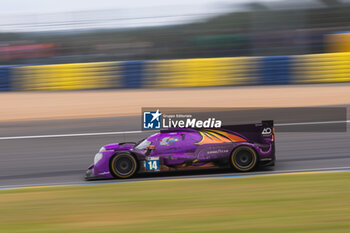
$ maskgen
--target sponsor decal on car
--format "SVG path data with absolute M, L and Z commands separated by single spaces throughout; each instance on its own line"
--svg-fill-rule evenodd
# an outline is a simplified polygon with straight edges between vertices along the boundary
M 207 154 L 213 154 L 222 153 L 226 153 L 229 151 L 225 149 L 217 149 L 219 150 L 212 151 L 208 151 Z
M 272 133 L 272 129 L 268 127 L 269 128 L 264 128 L 262 132 L 262 135 L 265 136 L 270 136 Z
M 199 145 L 216 143 L 241 142 L 245 142 L 247 140 L 242 137 L 233 133 L 226 132 L 222 130 L 202 129 L 201 129 L 198 131 L 202 137 L 200 141 L 195 144 Z
M 107 175 L 111 173 L 107 171 L 106 171 L 98 174 L 101 175 Z
M 166 137 L 161 140 L 160 145 L 161 146 L 169 146 L 175 142 L 179 141 L 179 138 L 175 136 L 171 136 L 173 137 Z
M 147 157 L 144 165 L 145 165 L 146 170 L 149 171 L 158 171 L 160 170 L 160 166 L 159 157 Z

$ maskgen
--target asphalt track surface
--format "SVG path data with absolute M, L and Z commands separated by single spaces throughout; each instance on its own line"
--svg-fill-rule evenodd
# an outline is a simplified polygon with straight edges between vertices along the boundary
M 40 185 L 101 183 L 110 182 L 125 182 L 152 179 L 182 178 L 228 176 L 238 176 L 243 174 L 228 170 L 219 170 L 194 172 L 170 173 L 138 176 L 128 180 L 120 180 L 116 179 L 86 182 L 83 178 L 86 168 L 92 163 L 94 155 L 102 145 L 115 142 L 132 141 L 137 141 L 152 133 L 150 132 L 134 133 L 140 130 L 141 121 L 139 116 L 133 117 L 117 117 L 90 119 L 58 120 L 0 123 L 0 187 L 10 187 Z M 350 132 L 285 132 L 283 124 L 292 122 L 301 122 L 300 119 L 296 121 L 290 115 L 278 122 L 276 128 L 276 153 L 277 159 L 275 168 L 268 168 L 256 171 L 252 174 L 263 174 L 298 171 L 350 169 Z M 315 125 L 321 125 L 333 129 L 337 127 L 349 127 L 349 122 L 340 124 L 333 122 L 327 118 L 317 119 L 311 114 L 310 119 L 314 119 Z M 262 116 L 258 114 L 251 118 L 247 117 L 246 121 L 253 122 Z M 103 132 L 127 132 L 121 133 L 102 134 Z M 50 135 L 42 137 L 21 137 L 24 136 L 37 136 Z

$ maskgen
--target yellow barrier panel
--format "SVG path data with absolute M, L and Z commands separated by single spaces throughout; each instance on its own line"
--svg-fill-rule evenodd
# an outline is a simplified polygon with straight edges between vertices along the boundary
M 251 84 L 256 85 L 263 83 L 262 72 L 277 72 L 273 68 L 271 71 L 264 69 L 264 58 L 256 57 L 230 57 L 224 58 L 182 59 L 150 61 L 144 62 L 145 67 L 142 71 L 142 87 L 160 88 L 177 87 L 194 87 L 217 86 L 247 85 Z M 14 90 L 68 90 L 91 89 L 123 87 L 130 77 L 122 72 L 124 68 L 123 63 L 113 62 L 100 62 L 96 63 L 87 63 L 65 64 L 13 67 L 13 78 Z M 291 80 L 294 83 L 320 83 L 343 82 L 350 82 L 350 52 L 332 53 L 292 56 L 290 69 L 292 73 Z
M 327 51 L 332 53 L 339 52 L 350 52 L 350 33 L 348 32 L 342 32 L 344 33 L 339 33 L 329 34 L 325 36 L 325 40 L 327 48 Z
M 116 62 L 100 62 L 98 63 L 79 63 L 69 64 L 47 65 L 31 66 L 17 67 L 14 69 L 15 89 L 24 90 L 66 90 L 89 89 L 107 88 L 113 86 L 113 87 L 120 86 L 118 83 Z
M 237 85 L 256 83 L 255 65 L 255 59 L 253 58 L 237 57 L 239 58 L 214 58 L 192 59 L 182 59 L 158 61 L 149 62 L 147 66 L 147 80 L 145 80 L 145 87 L 193 87 L 214 86 Z
M 293 69 L 294 83 L 323 83 L 346 82 L 350 82 L 350 53 L 326 53 L 324 54 L 318 54 L 295 56 L 293 59 Z

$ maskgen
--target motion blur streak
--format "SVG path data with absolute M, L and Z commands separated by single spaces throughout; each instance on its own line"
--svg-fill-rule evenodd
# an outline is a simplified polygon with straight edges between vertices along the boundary
M 63 134 L 43 135 L 36 135 L 20 136 L 0 137 L 0 140 L 5 140 L 24 139 L 28 139 L 45 138 L 49 138 L 70 137 L 77 137 L 92 136 L 107 135 L 111 135 L 132 134 L 139 134 L 143 132 L 144 131 L 121 131 L 119 132 L 101 132 L 83 133 Z M 288 126 L 309 125 L 329 124 L 350 123 L 350 119 L 345 121 L 334 121 L 314 122 L 307 122 L 287 123 L 278 123 L 273 125 L 277 126 Z M 146 132 L 157 132 L 159 131 L 155 131 L 149 130 Z
M 265 172 L 254 173 L 254 172 L 247 174 L 241 174 L 231 175 L 229 174 L 225 175 L 219 174 L 209 175 L 195 176 L 195 175 L 184 177 L 180 176 L 170 177 L 166 177 L 154 178 L 150 180 L 148 179 L 133 179 L 129 180 L 109 181 L 98 182 L 80 183 L 75 183 L 71 182 L 63 183 L 39 184 L 14 185 L 4 186 L 0 186 L 0 190 L 17 189 L 33 189 L 50 188 L 58 186 L 76 186 L 95 185 L 118 184 L 128 183 L 132 182 L 153 181 L 174 181 L 196 179 L 217 179 L 238 178 L 242 178 L 262 176 L 268 176 L 291 175 L 316 174 L 342 172 L 350 172 L 350 167 L 335 167 L 331 168 L 307 169 L 291 170 L 287 171 Z
M 3 81 L 0 86 L 3 90 L 63 90 L 86 89 L 124 88 L 159 87 L 192 87 L 213 86 L 275 84 L 306 83 L 325 83 L 346 82 L 350 81 L 350 53 L 326 53 L 322 54 L 276 57 L 255 57 L 184 59 L 177 60 L 108 62 L 29 66 L 0 67 L 0 75 Z
M 0 11 L 0 232 L 12 233 L 69 232 L 141 233 L 188 232 L 350 232 L 350 132 L 346 130 L 350 125 L 350 118 L 345 114 L 350 113 L 350 0 L 134 0 L 126 1 L 104 0 L 62 0 L 58 1 L 36 0 L 2 0 Z M 215 144 L 208 145 L 209 153 L 184 148 L 186 135 L 171 136 L 143 142 L 153 145 L 142 150 L 149 161 L 144 163 L 145 167 L 156 161 L 155 172 L 136 175 L 129 179 L 103 179 L 87 181 L 83 178 L 109 174 L 116 167 L 132 166 L 129 174 L 144 166 L 123 150 L 135 149 L 134 144 L 154 134 L 154 130 L 140 130 L 149 119 L 143 119 L 145 109 L 174 109 L 174 114 L 183 112 L 175 109 L 190 109 L 189 113 L 200 108 L 221 108 L 235 108 L 236 112 L 207 110 L 211 118 L 232 125 L 262 122 L 245 132 L 247 144 L 251 142 L 250 136 L 261 130 L 262 139 L 252 145 L 266 154 L 276 152 L 276 161 L 271 157 L 263 157 L 258 161 L 253 153 L 242 153 L 242 160 L 250 168 L 257 164 L 270 162 L 273 167 L 260 168 L 248 173 L 239 173 L 230 168 L 157 172 L 165 159 L 176 163 L 173 167 L 185 165 L 203 165 L 193 154 L 204 157 L 203 164 L 215 153 L 214 165 L 221 165 L 219 158 L 225 156 L 233 164 L 241 150 L 254 153 L 251 148 L 241 148 L 236 151 L 216 149 Z M 165 153 L 161 160 L 154 155 L 157 150 Z M 193 146 L 201 140 L 199 134 L 197 139 L 188 142 Z M 98 165 L 101 161 L 105 166 L 98 172 Z M 161 115 L 159 124 L 164 121 L 165 111 Z M 167 146 L 159 148 L 165 141 Z M 112 147 L 124 153 L 115 152 Z
M 146 87 L 184 87 L 207 86 L 223 86 L 232 85 L 253 84 L 258 82 L 255 70 L 257 70 L 255 58 L 244 58 L 238 57 L 236 58 L 216 58 L 194 59 L 171 60 L 165 61 L 151 61 L 148 66 L 149 68 L 149 75 L 147 76 Z
M 294 72 L 296 77 L 294 79 L 294 83 L 323 83 L 346 82 L 350 82 L 350 53 L 326 53 L 324 54 L 316 54 L 299 56 L 295 56 L 293 64 L 295 68 Z
M 121 86 L 119 82 L 118 66 L 114 63 L 110 62 L 106 62 L 102 63 L 83 63 L 69 64 L 47 65 L 15 67 L 13 67 L 14 76 L 15 90 L 63 90 L 107 88 L 112 86 L 115 87 Z
M 350 82 L 350 37 L 349 26 L 350 4 L 348 0 L 274 1 L 239 1 L 235 3 L 221 4 L 213 0 L 211 7 L 205 7 L 200 4 L 194 7 L 168 6 L 140 9 L 133 8 L 129 10 L 97 10 L 56 14 L 23 15 L 18 17 L 6 16 L 0 34 L 0 91 L 76 90 L 116 88 L 145 88 L 223 86 L 238 85 L 255 85 Z
M 77 183 L 84 183 L 83 176 L 86 167 L 90 164 L 93 157 L 101 146 L 107 143 L 120 142 L 138 141 L 154 133 L 154 132 L 145 131 L 139 134 L 97 135 L 85 137 L 53 137 L 32 139 L 0 140 L 1 153 L 0 160 L 2 167 L 0 171 L 0 180 L 1 186 L 18 185 Z M 348 167 L 350 160 L 349 152 L 350 148 L 349 140 L 350 132 L 332 133 L 305 133 L 301 132 L 293 133 L 282 133 L 277 130 L 276 139 L 276 147 L 277 159 L 275 168 L 264 172 L 279 172 L 304 169 L 308 170 L 313 169 L 319 170 Z M 32 121 L 22 125 L 10 124 L 3 124 L 7 129 L 7 134 L 18 135 L 35 135 L 31 132 L 50 132 L 57 135 L 62 129 L 62 125 L 72 133 L 91 130 L 91 125 L 94 125 L 95 131 L 100 132 L 107 128 L 116 132 L 121 128 L 132 130 L 139 128 L 139 119 L 118 117 L 108 120 L 89 119 L 79 122 L 75 120 L 55 121 Z M 215 170 L 211 176 L 233 175 L 238 175 L 230 171 L 219 171 Z M 210 175 L 210 172 L 206 171 L 198 174 L 183 174 L 187 177 Z M 139 178 L 142 179 L 158 179 L 159 174 Z M 124 182 L 117 179 L 112 182 Z M 163 176 L 173 176 L 175 174 L 168 174 Z M 335 124 L 329 124 L 330 128 Z

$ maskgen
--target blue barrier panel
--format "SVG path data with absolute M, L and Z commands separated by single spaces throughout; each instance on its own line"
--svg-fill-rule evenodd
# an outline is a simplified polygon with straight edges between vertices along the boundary
M 122 87 L 127 88 L 141 88 L 145 77 L 145 61 L 124 61 L 126 62 L 121 62 L 121 66 L 120 69 L 122 77 Z
M 11 68 L 9 67 L 4 66 L 0 66 L 0 91 L 10 91 L 11 89 Z
M 291 82 L 291 67 L 292 65 L 290 56 L 271 56 L 267 57 L 262 57 L 261 60 L 261 65 L 260 69 L 262 69 L 258 72 L 260 75 L 260 84 L 266 85 L 269 84 L 290 84 Z

